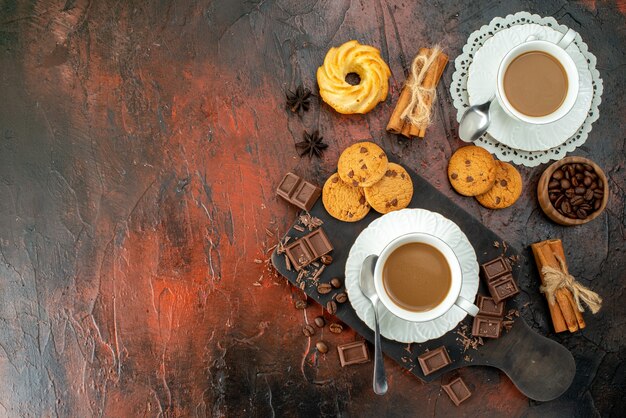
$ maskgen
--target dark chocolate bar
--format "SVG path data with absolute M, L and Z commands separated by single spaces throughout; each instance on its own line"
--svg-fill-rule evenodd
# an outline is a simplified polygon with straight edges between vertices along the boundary
M 333 248 L 327 236 L 321 227 L 287 246 L 285 252 L 291 263 L 294 268 L 299 271 L 303 267 L 333 250 Z
M 477 299 L 477 305 L 479 308 L 479 315 L 497 317 L 502 317 L 504 314 L 504 302 L 496 303 L 494 299 L 490 297 L 479 295 Z
M 509 298 L 519 293 L 519 289 L 512 275 L 510 273 L 492 282 L 488 283 L 488 289 L 495 302 L 495 303 L 499 303 L 505 299 Z
M 460 376 L 449 383 L 449 384 L 441 386 L 456 406 L 458 406 L 464 401 L 468 399 L 471 395 L 470 391 Z
M 342 344 L 337 346 L 340 361 L 342 368 L 348 365 L 364 363 L 369 361 L 369 355 L 365 340 L 360 340 L 362 341 L 358 341 Z
M 424 374 L 424 375 L 428 375 L 449 365 L 451 362 L 449 355 L 445 347 L 442 346 L 435 349 L 429 351 L 418 356 L 418 360 Z
M 502 319 L 493 317 L 483 316 L 478 315 L 474 318 L 472 330 L 472 335 L 476 337 L 499 338 L 501 333 L 502 325 Z
M 489 283 L 503 276 L 508 273 L 512 272 L 511 266 L 508 260 L 503 256 L 502 256 L 481 265 L 481 271 L 486 282 Z
M 276 191 L 277 194 L 289 202 L 302 209 L 309 211 L 313 206 L 321 194 L 321 189 L 313 184 L 306 181 L 292 173 L 287 173 L 280 183 Z

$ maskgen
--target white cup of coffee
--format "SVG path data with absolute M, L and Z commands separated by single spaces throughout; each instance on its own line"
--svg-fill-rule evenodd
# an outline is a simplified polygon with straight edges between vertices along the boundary
M 541 40 L 531 37 L 508 52 L 502 60 L 498 69 L 497 77 L 496 96 L 501 107 L 512 117 L 531 124 L 545 124 L 554 122 L 566 115 L 574 106 L 579 90 L 579 75 L 574 61 L 565 50 L 575 38 L 576 32 L 571 29 L 556 43 Z
M 443 315 L 455 305 L 474 316 L 478 313 L 478 306 L 460 296 L 463 278 L 460 263 L 452 249 L 438 237 L 425 233 L 409 233 L 398 237 L 389 243 L 380 254 L 375 267 L 374 276 L 375 287 L 380 300 L 389 311 L 400 318 L 413 322 L 423 322 L 435 319 Z

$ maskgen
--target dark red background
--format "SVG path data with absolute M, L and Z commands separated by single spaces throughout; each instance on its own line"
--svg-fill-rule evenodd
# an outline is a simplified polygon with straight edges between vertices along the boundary
M 360 416 L 451 415 L 474 416 L 621 415 L 626 375 L 624 273 L 626 265 L 624 94 L 625 2 L 507 1 L 272 1 L 249 2 L 33 0 L 0 2 L 0 402 L 0 416 L 308 416 L 327 415 Z M 267 269 L 265 250 L 276 242 L 265 231 L 281 235 L 294 219 L 296 211 L 274 196 L 275 184 L 288 169 L 320 184 L 333 171 L 340 151 L 356 139 L 373 139 L 520 250 L 548 236 L 563 238 L 571 271 L 605 298 L 605 307 L 597 316 L 586 315 L 588 328 L 574 335 L 552 335 L 542 299 L 530 306 L 533 327 L 568 346 L 577 360 L 578 373 L 570 390 L 556 401 L 540 405 L 527 399 L 497 370 L 476 367 L 459 371 L 475 394 L 459 408 L 454 407 L 437 383 L 425 385 L 387 359 L 390 392 L 382 399 L 371 391 L 371 364 L 339 369 L 335 345 L 355 338 L 354 333 L 322 334 L 332 347 L 329 355 L 318 357 L 300 330 L 305 317 L 291 306 L 299 294 Z M 605 85 L 601 113 L 586 144 L 573 154 L 590 157 L 605 169 L 612 194 L 605 214 L 585 226 L 565 228 L 554 225 L 539 211 L 533 189 L 544 167 L 520 168 L 526 185 L 522 197 L 512 209 L 491 211 L 453 193 L 446 179 L 446 160 L 461 144 L 456 135 L 456 110 L 451 106 L 448 88 L 455 67 L 450 63 L 439 86 L 435 120 L 425 140 L 403 143 L 383 132 L 404 78 L 403 70 L 420 47 L 440 43 L 454 60 L 470 33 L 493 18 L 523 10 L 551 16 L 578 31 L 594 53 Z M 390 98 L 365 116 L 341 116 L 316 100 L 302 119 L 284 108 L 284 91 L 301 83 L 315 88 L 315 72 L 329 47 L 353 39 L 377 46 L 392 69 Z M 319 129 L 330 146 L 321 161 L 298 158 L 294 146 L 305 130 Z M 322 311 L 314 305 L 305 312 L 309 320 Z

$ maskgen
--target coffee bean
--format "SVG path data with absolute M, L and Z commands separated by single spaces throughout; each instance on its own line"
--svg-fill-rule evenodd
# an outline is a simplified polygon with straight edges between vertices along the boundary
M 320 294 L 327 294 L 331 292 L 332 288 L 331 284 L 327 283 L 320 283 L 317 287 L 317 292 Z
M 549 195 L 549 200 L 554 203 L 557 199 L 559 196 L 559 194 L 555 192 L 550 192 Z
M 314 320 L 315 325 L 319 328 L 320 328 L 324 327 L 325 323 L 325 319 L 321 316 L 317 316 Z
M 580 173 L 576 173 L 575 177 L 579 182 L 583 180 L 584 178 L 584 174 Z
M 596 182 L 592 182 L 590 186 L 589 187 L 590 190 L 594 190 L 598 188 L 596 187 L 598 187 Z
M 557 188 L 560 187 L 560 182 L 556 180 L 551 180 L 548 185 L 548 188 L 551 189 Z
M 564 200 L 566 201 L 563 201 L 560 207 L 563 212 L 566 213 L 566 214 L 571 212 L 571 206 L 569 202 L 570 201 Z
M 573 188 L 570 188 L 565 191 L 565 196 L 569 199 L 570 199 L 575 195 L 574 190 Z
M 576 212 L 576 214 L 579 219 L 583 219 L 587 218 L 587 211 L 586 211 L 583 209 L 578 209 Z
M 330 283 L 332 286 L 333 287 L 337 289 L 341 287 L 342 285 L 342 283 L 340 279 L 336 277 L 331 279 Z
M 305 300 L 299 300 L 295 301 L 294 305 L 296 309 L 306 309 L 308 305 L 307 301 Z
M 306 337 L 310 337 L 314 335 L 315 333 L 315 329 L 309 324 L 308 324 L 304 326 L 302 330 L 303 333 Z
M 598 187 L 599 189 L 603 189 L 603 183 L 602 179 L 598 179 L 597 181 Z
M 342 292 L 335 295 L 335 299 L 337 303 L 343 303 L 347 301 L 348 297 L 346 293 L 344 292 Z
M 567 179 L 563 179 L 560 181 L 560 185 L 562 189 L 569 189 L 571 186 L 571 182 Z
M 604 192 L 602 190 L 598 189 L 597 189 L 593 191 L 594 197 L 594 198 L 598 199 L 602 199 L 604 196 Z
M 574 187 L 579 186 L 579 182 L 577 178 L 575 177 L 574 176 L 571 180 L 571 183 Z
M 316 347 L 319 353 L 324 354 L 328 352 L 328 346 L 325 342 L 321 341 L 319 341 L 316 343 Z
M 593 190 L 587 189 L 584 195 L 584 200 L 589 201 L 593 199 L 594 195 Z
M 554 203 L 555 208 L 559 209 L 561 205 L 561 204 L 566 197 L 564 195 L 560 195 L 556 200 Z
M 577 163 L 576 165 L 575 163 L 575 170 L 578 172 L 582 173 L 584 170 L 584 166 L 583 168 L 582 164 Z
M 583 182 L 584 186 L 589 187 L 591 185 L 592 181 L 591 177 L 587 176 L 585 176 Z
M 584 163 L 582 165 L 584 169 L 585 170 L 590 172 L 594 171 L 592 166 L 588 164 Z
M 579 206 L 581 207 L 578 208 L 586 210 L 587 212 L 591 211 L 592 207 L 590 204 L 586 203 L 583 204 Z
M 329 325 L 329 328 L 330 332 L 337 334 L 341 333 L 343 331 L 343 327 L 341 324 L 335 323 L 333 323 Z
M 558 170 L 557 170 L 553 173 L 552 178 L 556 180 L 561 180 L 564 176 L 562 171 Z
M 594 204 L 593 206 L 594 210 L 598 210 L 600 207 L 602 203 L 601 200 L 595 200 Z
M 584 198 L 581 196 L 574 196 L 570 201 L 571 205 L 578 206 L 584 202 Z
M 326 305 L 326 309 L 329 314 L 334 315 L 337 311 L 337 305 L 335 301 L 333 300 L 329 300 Z
M 320 259 L 321 263 L 325 265 L 329 265 L 332 263 L 333 259 L 330 255 L 323 255 Z
M 584 195 L 586 190 L 585 189 L 584 187 L 576 187 L 575 190 L 575 194 L 578 195 Z
M 570 176 L 571 177 L 573 177 L 575 174 L 575 169 L 573 165 L 568 165 L 567 169 Z

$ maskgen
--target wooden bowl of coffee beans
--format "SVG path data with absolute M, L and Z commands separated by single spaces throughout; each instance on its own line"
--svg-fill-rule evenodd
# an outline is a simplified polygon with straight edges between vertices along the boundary
M 591 160 L 581 157 L 567 157 L 554 163 L 546 169 L 539 180 L 537 192 L 539 204 L 546 215 L 555 222 L 567 226 L 578 225 L 586 223 L 596 218 L 606 207 L 609 193 L 606 176 L 600 167 Z

